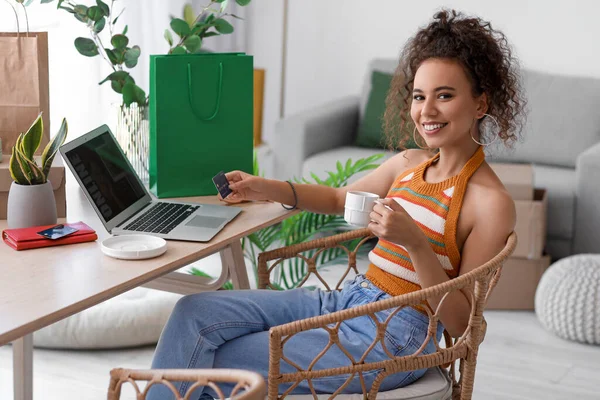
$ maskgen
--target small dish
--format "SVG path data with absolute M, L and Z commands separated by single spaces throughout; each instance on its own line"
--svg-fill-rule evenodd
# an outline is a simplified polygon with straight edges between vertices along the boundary
M 140 234 L 129 235 L 113 236 L 102 241 L 101 246 L 102 252 L 107 255 L 114 258 L 128 260 L 136 260 L 147 259 L 159 256 L 166 252 L 167 248 L 167 243 L 164 239 L 150 235 Z

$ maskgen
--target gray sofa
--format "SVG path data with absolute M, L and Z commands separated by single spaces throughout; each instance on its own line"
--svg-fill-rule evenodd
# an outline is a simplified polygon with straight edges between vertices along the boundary
M 528 118 L 523 132 L 524 140 L 511 151 L 490 150 L 489 160 L 518 163 L 532 163 L 534 167 L 534 185 L 548 190 L 547 252 L 555 259 L 578 253 L 600 253 L 600 79 L 562 76 L 523 70 L 523 85 L 528 102 Z M 270 145 L 273 151 L 273 175 L 279 179 L 303 176 L 308 177 L 311 171 L 323 177 L 325 171 L 333 171 L 337 160 L 357 159 L 385 151 L 381 149 L 357 147 L 353 145 L 359 121 L 362 116 L 370 90 L 371 71 L 394 72 L 396 60 L 374 60 L 370 65 L 360 97 L 348 97 L 280 120 L 277 124 L 275 138 Z M 385 150 L 386 158 L 394 154 Z

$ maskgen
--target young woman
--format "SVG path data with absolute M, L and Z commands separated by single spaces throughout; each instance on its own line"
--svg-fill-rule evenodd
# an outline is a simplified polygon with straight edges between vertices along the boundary
M 178 302 L 158 344 L 152 368 L 240 368 L 256 371 L 267 377 L 269 328 L 292 321 L 329 313 L 436 285 L 473 270 L 498 254 L 515 226 L 515 211 L 512 199 L 485 160 L 483 145 L 500 140 L 509 145 L 519 133 L 524 102 L 520 94 L 516 63 L 504 35 L 479 18 L 466 17 L 453 11 L 443 11 L 436 14 L 432 22 L 409 40 L 403 52 L 388 95 L 384 123 L 388 136 L 400 146 L 412 139 L 421 148 L 402 151 L 360 180 L 346 187 L 337 189 L 323 186 L 270 180 L 236 171 L 227 174 L 233 193 L 223 200 L 230 203 L 251 200 L 271 200 L 316 213 L 343 214 L 346 191 L 356 190 L 376 193 L 385 200 L 375 206 L 368 227 L 379 239 L 376 248 L 369 255 L 370 265 L 367 273 L 345 283 L 343 291 L 330 293 L 303 289 L 284 291 L 224 291 L 186 296 Z M 406 307 L 395 316 L 388 326 L 385 341 L 387 348 L 397 356 L 412 354 L 427 336 L 428 316 L 415 308 Z M 295 335 L 285 346 L 285 355 L 304 368 L 329 342 L 329 334 L 323 330 L 312 330 Z M 376 326 L 368 316 L 348 321 L 340 328 L 340 342 L 358 360 L 376 336 Z M 447 296 L 440 309 L 441 324 L 453 337 L 461 336 L 468 323 L 471 302 L 463 292 L 457 291 Z M 383 381 L 381 391 L 409 385 L 424 374 L 422 370 L 393 374 Z M 319 369 L 348 365 L 348 357 L 334 345 L 314 368 Z M 332 393 L 343 384 L 347 375 L 311 380 L 317 392 Z M 369 353 L 366 362 L 389 359 L 380 344 Z M 360 381 L 358 376 L 344 389 L 344 393 L 362 393 Z M 304 381 L 293 393 L 311 393 L 308 384 Z M 167 394 L 156 389 L 149 399 L 169 398 Z M 365 373 L 366 384 L 369 388 L 376 373 Z M 441 298 L 429 298 L 428 305 L 434 310 Z M 296 372 L 293 367 L 282 361 L 282 372 Z M 431 341 L 424 353 L 436 351 Z M 179 387 L 183 394 L 190 385 L 184 384 Z M 206 395 L 214 395 L 210 388 L 204 388 Z

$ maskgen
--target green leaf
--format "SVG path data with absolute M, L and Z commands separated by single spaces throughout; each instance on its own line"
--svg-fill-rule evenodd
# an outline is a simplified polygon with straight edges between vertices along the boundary
M 74 42 L 75 46 L 79 53 L 85 56 L 89 57 L 93 57 L 99 54 L 98 49 L 95 43 L 91 39 L 79 37 Z
M 191 4 L 187 3 L 184 7 L 183 14 L 185 22 L 191 27 L 194 25 L 196 18 L 193 8 Z
M 68 125 L 66 119 L 63 118 L 60 129 L 47 146 L 42 154 L 41 162 L 42 166 L 42 172 L 45 180 L 48 175 L 53 161 L 55 157 L 58 152 L 60 146 L 65 142 L 68 131 Z
M 33 159 L 33 155 L 38 148 L 42 141 L 43 135 L 43 123 L 42 114 L 41 112 L 34 121 L 28 130 L 23 136 L 21 146 L 24 156 L 29 159 Z
M 89 7 L 86 14 L 88 18 L 95 22 L 100 20 L 100 19 L 104 17 L 104 14 L 101 8 L 97 6 L 92 6 L 90 7 Z
M 109 59 L 112 64 L 117 65 L 118 63 L 118 57 L 116 53 L 113 50 L 106 48 L 104 49 Z
M 228 2 L 228 0 L 225 0 L 221 2 L 220 11 L 220 13 L 223 13 L 225 10 L 227 6 Z
M 41 4 L 45 4 L 50 3 L 55 0 L 41 0 Z
M 139 87 L 133 83 L 129 82 L 123 86 L 122 92 L 124 104 L 128 106 L 135 102 L 141 105 L 145 104 L 146 96 L 144 91 Z
M 24 173 L 19 164 L 17 159 L 17 155 L 13 146 L 11 156 L 9 162 L 9 169 L 11 177 L 15 183 L 22 185 L 26 185 L 30 183 L 29 179 L 27 177 Z
M 199 36 L 195 35 L 192 35 L 187 38 L 183 43 L 189 52 L 194 53 L 199 49 L 200 49 L 202 42 Z
M 187 53 L 186 49 L 180 46 L 176 46 L 178 47 L 173 48 L 170 53 L 174 55 L 183 54 L 187 54 Z
M 110 10 L 108 5 L 101 0 L 96 0 L 96 2 L 97 6 L 101 9 L 104 15 L 108 17 L 110 14 Z
M 186 36 L 190 34 L 190 27 L 187 22 L 181 19 L 177 18 L 176 18 L 171 21 L 170 25 L 172 29 L 175 33 L 181 37 L 182 37 Z
M 215 27 L 219 33 L 225 34 L 229 34 L 233 32 L 234 30 L 233 26 L 227 21 L 221 18 L 217 19 L 216 19 L 214 23 Z
M 209 32 L 205 34 L 202 36 L 206 38 L 209 37 L 221 35 L 219 33 L 215 32 Z
M 103 16 L 102 18 L 95 22 L 94 27 L 93 29 L 96 34 L 100 33 L 104 29 L 106 22 L 106 20 Z
M 235 0 L 238 5 L 242 6 L 246 6 L 250 4 L 251 2 L 251 0 Z
M 122 50 L 125 49 L 129 42 L 129 40 L 125 35 L 119 34 L 115 34 L 111 39 L 111 43 L 114 47 L 114 48 L 118 50 Z
M 124 56 L 125 64 L 128 68 L 132 68 L 136 66 L 141 53 L 140 47 L 136 45 L 132 48 L 131 48 L 126 51 Z
M 347 175 L 351 170 L 352 163 L 352 159 L 350 158 L 349 158 L 346 163 L 344 170 L 344 173 Z
M 17 160 L 21 168 L 29 183 L 30 184 L 44 183 L 39 181 L 42 180 L 42 173 L 38 166 L 35 163 L 35 162 L 27 158 L 20 149 L 20 146 L 15 145 L 14 149 L 15 149 Z
M 128 72 L 124 71 L 117 71 L 112 73 L 99 83 L 100 85 L 110 80 L 111 82 L 111 86 L 114 91 L 118 93 L 122 93 L 122 90 L 126 83 L 131 83 L 135 84 L 135 82 Z
M 128 25 L 126 25 L 123 30 L 122 35 L 126 35 L 128 31 Z
M 125 71 L 115 71 L 109 75 L 102 81 L 98 84 L 102 84 L 107 81 L 124 80 L 129 76 L 129 73 Z
M 125 8 L 123 8 L 120 12 L 118 16 L 113 20 L 113 24 L 114 26 L 117 22 L 119 18 L 123 13 L 125 10 Z
M 88 19 L 87 14 L 88 7 L 83 5 L 76 5 L 73 9 L 75 18 L 82 22 L 87 23 Z
M 164 37 L 167 41 L 170 47 L 174 46 L 173 45 L 173 38 L 171 33 L 170 30 L 166 29 L 165 28 Z

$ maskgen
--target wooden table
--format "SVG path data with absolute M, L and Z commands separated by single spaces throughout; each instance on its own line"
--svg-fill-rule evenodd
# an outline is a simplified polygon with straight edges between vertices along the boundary
M 95 242 L 30 250 L 17 252 L 2 242 L 0 248 L 0 346 L 13 341 L 13 366 L 15 400 L 32 400 L 33 332 L 141 285 L 148 287 L 186 294 L 215 289 L 231 278 L 236 289 L 250 288 L 240 241 L 244 237 L 263 228 L 273 225 L 297 213 L 284 210 L 279 203 L 257 202 L 238 204 L 244 210 L 208 243 L 168 241 L 168 251 L 163 255 L 154 259 L 135 261 L 122 261 L 105 256 L 100 249 L 100 241 L 109 236 L 78 186 L 67 185 L 68 222 L 84 221 L 98 232 L 99 239 Z M 206 278 L 173 272 L 181 267 L 217 252 L 221 254 L 223 269 L 220 277 L 213 281 Z M 214 196 L 182 199 L 210 204 L 223 204 Z M 0 231 L 7 228 L 6 221 L 0 221 Z

